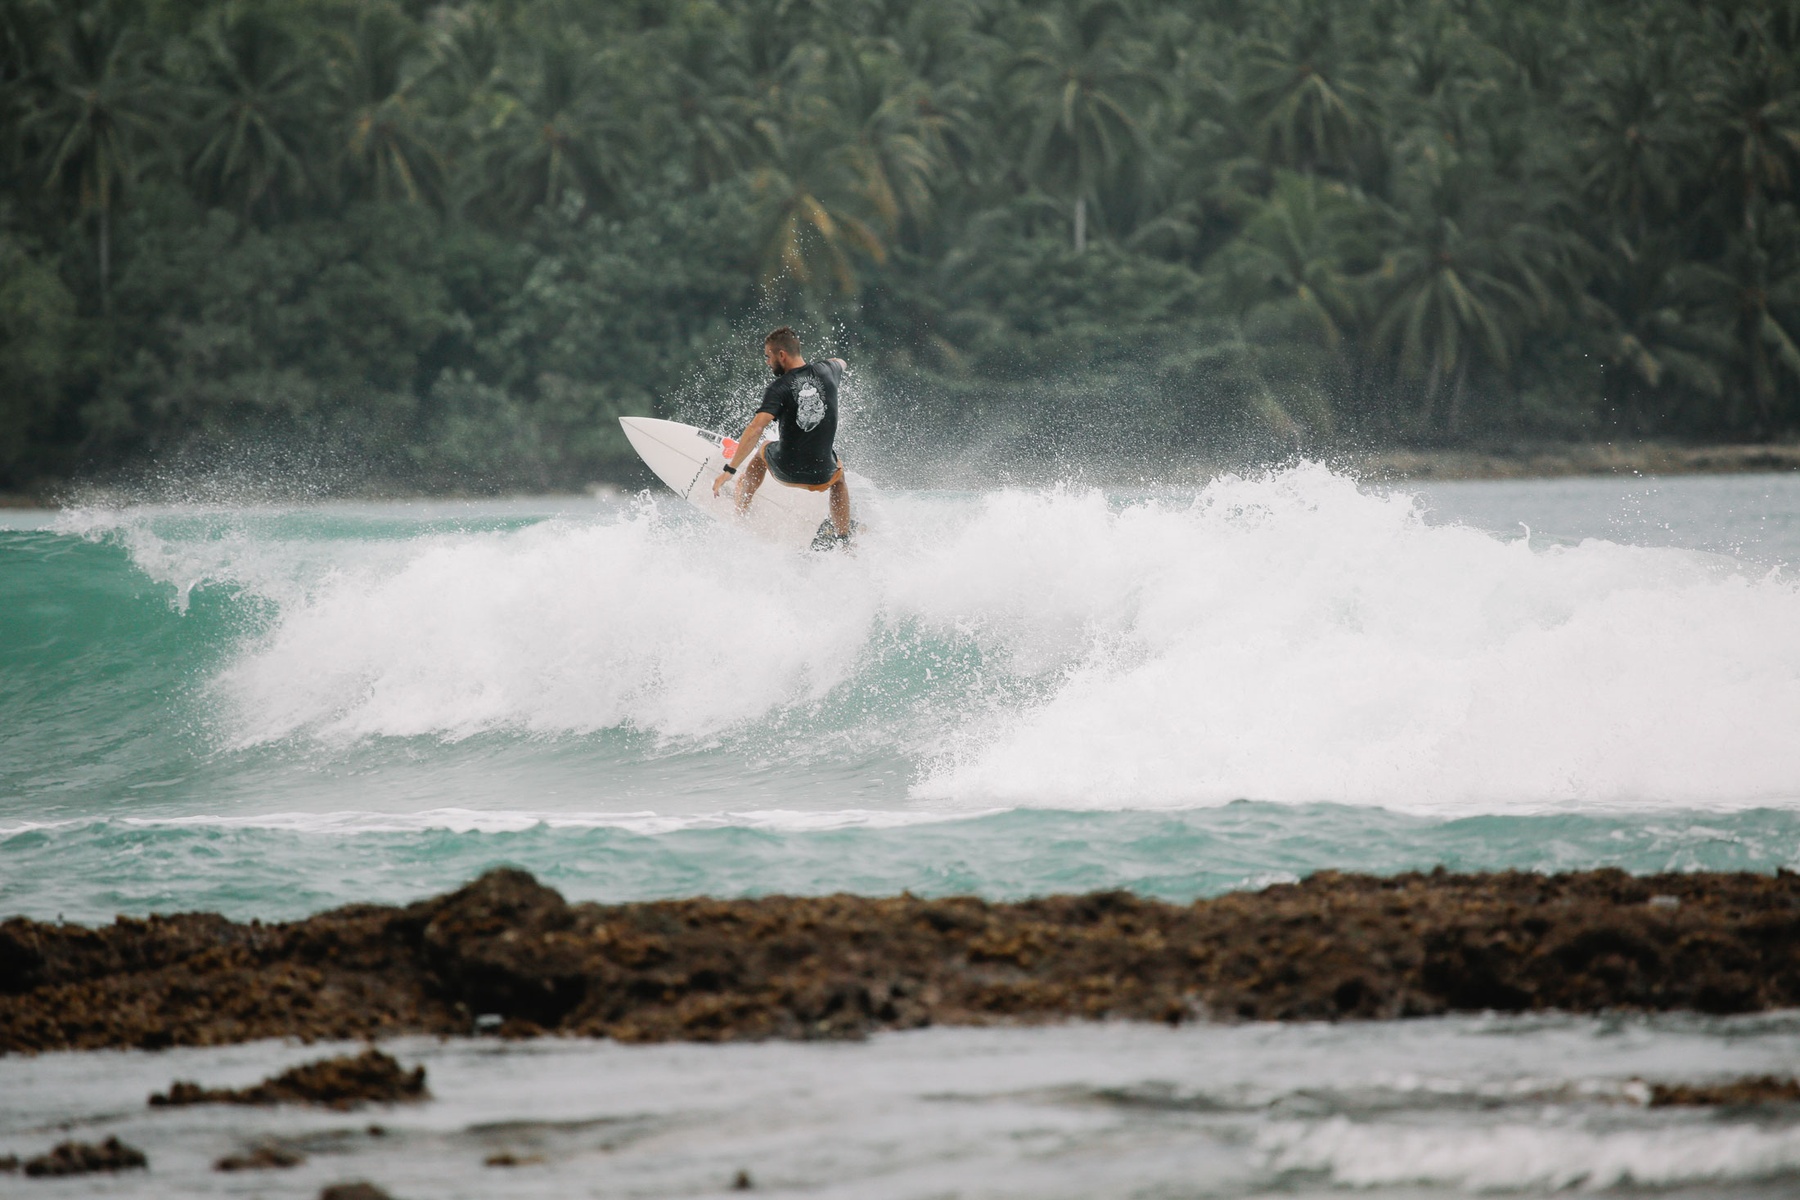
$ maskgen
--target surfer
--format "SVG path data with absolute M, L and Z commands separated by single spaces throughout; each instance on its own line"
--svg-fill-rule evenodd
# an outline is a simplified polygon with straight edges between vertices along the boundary
M 763 343 L 764 358 L 775 378 L 765 390 L 760 407 L 743 432 L 732 456 L 712 485 L 715 496 L 749 459 L 736 488 L 737 511 L 745 513 L 767 475 L 780 485 L 814 491 L 828 491 L 832 538 L 839 545 L 848 545 L 851 531 L 850 498 L 842 466 L 833 449 L 838 414 L 837 391 L 847 365 L 838 357 L 807 363 L 797 333 L 786 325 L 769 333 Z M 763 433 L 771 422 L 778 426 L 779 441 L 758 446 Z

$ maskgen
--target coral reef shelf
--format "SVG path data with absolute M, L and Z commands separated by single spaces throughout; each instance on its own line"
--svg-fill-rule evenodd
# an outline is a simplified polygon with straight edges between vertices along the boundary
M 1390 1018 L 1468 1011 L 1694 1010 L 1730 1014 L 1800 1005 L 1800 874 L 1693 873 L 1642 877 L 1608 869 L 1559 875 L 1415 873 L 1386 877 L 1321 872 L 1303 881 L 1179 905 L 1113 892 L 995 904 L 974 898 L 770 897 L 574 905 L 521 870 L 497 869 L 454 892 L 401 907 L 353 905 L 289 923 L 238 923 L 204 912 L 118 921 L 96 928 L 15 918 L 0 925 L 0 1051 L 222 1044 L 276 1036 L 315 1040 L 422 1034 L 578 1035 L 631 1041 L 854 1037 L 879 1029 L 1100 1018 L 1165 1021 Z

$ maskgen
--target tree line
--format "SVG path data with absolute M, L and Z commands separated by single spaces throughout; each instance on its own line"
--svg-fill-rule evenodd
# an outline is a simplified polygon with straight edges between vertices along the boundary
M 0 0 L 0 486 L 204 450 L 266 443 L 354 457 L 383 480 L 473 486 L 564 485 L 618 470 L 625 454 L 611 417 L 751 391 L 762 323 L 791 321 L 865 363 L 889 415 L 945 437 L 1069 422 L 1160 434 L 1181 428 L 1273 451 L 1521 436 L 1775 439 L 1800 427 L 1800 3 L 1657 0 L 706 0 Z

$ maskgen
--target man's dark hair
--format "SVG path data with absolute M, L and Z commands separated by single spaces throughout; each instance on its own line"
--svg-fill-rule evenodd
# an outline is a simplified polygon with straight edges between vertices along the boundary
M 765 344 L 780 352 L 797 357 L 801 356 L 801 344 L 798 334 L 790 327 L 784 326 L 771 331 L 764 340 Z

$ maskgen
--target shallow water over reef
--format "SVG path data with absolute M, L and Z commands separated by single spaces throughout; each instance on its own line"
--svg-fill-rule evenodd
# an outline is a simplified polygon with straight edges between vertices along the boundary
M 261 1043 L 224 1049 L 66 1054 L 0 1060 L 0 1153 L 36 1153 L 68 1135 L 96 1141 L 112 1133 L 149 1154 L 149 1172 L 30 1185 L 46 1195 L 314 1197 L 326 1183 L 366 1178 L 398 1197 L 694 1197 L 726 1194 L 742 1171 L 761 1195 L 885 1198 L 969 1197 L 1526 1196 L 1594 1192 L 1620 1196 L 1775 1197 L 1800 1189 L 1800 1113 L 1775 1109 L 1647 1108 L 1645 1084 L 1800 1069 L 1800 1019 L 1779 1015 L 1751 1018 L 1454 1018 L 1384 1024 L 1193 1026 L 1086 1025 L 925 1031 L 877 1036 L 864 1043 L 632 1047 L 579 1041 L 409 1040 L 386 1045 L 407 1065 L 424 1064 L 432 1101 L 347 1112 L 209 1106 L 150 1110 L 143 1098 L 178 1077 L 236 1086 L 339 1048 Z M 294 1169 L 225 1174 L 210 1169 L 214 1160 L 271 1140 L 306 1157 Z M 519 1165 L 483 1166 L 503 1154 Z

